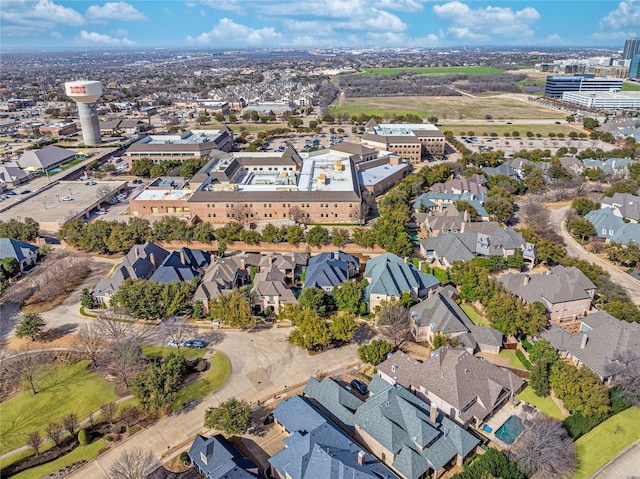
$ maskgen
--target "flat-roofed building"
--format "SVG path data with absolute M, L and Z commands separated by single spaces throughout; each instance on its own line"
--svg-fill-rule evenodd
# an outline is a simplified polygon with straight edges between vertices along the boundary
M 623 78 L 597 77 L 592 74 L 578 74 L 571 76 L 548 76 L 546 80 L 544 96 L 550 98 L 562 98 L 565 92 L 595 92 L 593 91 L 607 92 L 620 91 L 622 86 Z
M 59 122 L 40 126 L 39 130 L 41 134 L 56 137 L 61 137 L 71 135 L 78 131 L 77 125 L 74 122 L 66 123 Z
M 622 91 L 618 92 L 564 92 L 561 99 L 566 102 L 578 105 L 585 108 L 600 110 L 619 110 L 640 109 L 640 91 Z
M 420 162 L 423 157 L 429 155 L 445 155 L 445 136 L 435 125 L 429 124 L 379 124 L 372 118 L 366 125 L 366 130 L 361 139 L 362 144 L 379 151 L 390 151 L 412 162 Z

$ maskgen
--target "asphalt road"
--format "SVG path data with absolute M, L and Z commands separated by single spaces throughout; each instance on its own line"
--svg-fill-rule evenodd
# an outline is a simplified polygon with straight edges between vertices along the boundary
M 628 479 L 640 476 L 640 441 L 637 441 L 619 454 L 594 474 L 589 479 Z

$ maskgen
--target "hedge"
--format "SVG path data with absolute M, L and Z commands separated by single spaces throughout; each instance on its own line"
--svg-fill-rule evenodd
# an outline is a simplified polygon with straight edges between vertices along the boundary
M 532 369 L 532 365 L 528 359 L 527 359 L 522 351 L 516 348 L 515 353 L 517 357 L 522 363 L 527 370 L 531 371 Z

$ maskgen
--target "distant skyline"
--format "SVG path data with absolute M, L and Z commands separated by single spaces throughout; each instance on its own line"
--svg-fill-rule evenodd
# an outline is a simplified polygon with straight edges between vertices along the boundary
M 101 47 L 108 48 L 153 47 L 269 48 L 280 47 L 374 47 L 531 46 L 544 47 L 597 46 L 622 48 L 627 37 L 640 36 L 640 0 L 612 1 L 608 0 L 590 1 L 515 0 L 507 1 L 359 0 L 176 0 L 97 2 L 78 0 L 0 0 L 0 39 L 3 51 L 9 48 L 40 48 Z

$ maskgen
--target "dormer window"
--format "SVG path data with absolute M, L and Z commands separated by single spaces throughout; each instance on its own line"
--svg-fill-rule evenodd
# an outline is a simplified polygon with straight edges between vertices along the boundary
M 200 452 L 200 457 L 201 461 L 205 464 L 209 464 L 207 462 L 207 456 L 202 452 Z

